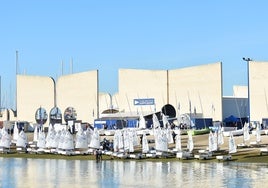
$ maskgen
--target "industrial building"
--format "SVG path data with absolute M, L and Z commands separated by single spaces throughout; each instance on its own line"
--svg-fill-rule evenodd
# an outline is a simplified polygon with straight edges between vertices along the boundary
M 43 123 L 47 125 L 59 117 L 64 124 L 69 119 L 93 124 L 95 119 L 103 118 L 112 113 L 117 112 L 114 116 L 123 117 L 137 117 L 141 114 L 145 116 L 157 112 L 162 112 L 170 118 L 174 118 L 186 113 L 192 118 L 211 118 L 215 121 L 222 121 L 230 115 L 234 115 L 241 118 L 247 117 L 250 109 L 250 120 L 262 122 L 268 118 L 267 96 L 268 88 L 267 81 L 268 63 L 249 61 L 249 92 L 246 86 L 234 86 L 234 96 L 225 97 L 223 94 L 222 63 L 220 62 L 196 66 L 170 70 L 151 70 L 129 69 L 119 69 L 118 92 L 114 95 L 99 92 L 99 80 L 98 70 L 96 70 L 61 76 L 57 81 L 50 77 L 25 75 L 17 75 L 17 112 L 12 115 L 6 115 L 13 112 L 2 112 L 1 120 L 12 120 L 11 117 L 18 121 L 27 121 L 34 124 L 39 118 L 47 118 Z M 247 93 L 250 93 L 250 99 L 249 101 Z M 41 109 L 44 116 L 40 115 Z

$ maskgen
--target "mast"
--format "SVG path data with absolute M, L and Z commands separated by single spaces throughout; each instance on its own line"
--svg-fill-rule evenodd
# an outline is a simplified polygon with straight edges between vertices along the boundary
M 167 75 L 167 84 L 166 82 L 167 86 L 167 91 L 166 96 L 167 94 L 166 98 L 167 96 L 167 104 L 169 104 L 169 70 L 166 71 Z
M 15 86 L 16 89 L 15 94 L 15 110 L 17 113 L 17 82 L 18 68 L 18 51 L 16 51 L 16 74 L 15 83 L 16 81 Z
M 1 91 L 2 93 L 1 86 L 2 88 L 1 83 L 1 75 L 0 77 L 0 111 L 2 108 L 2 102 L 1 102 L 2 100 Z
M 99 119 L 99 70 L 97 70 L 97 119 Z

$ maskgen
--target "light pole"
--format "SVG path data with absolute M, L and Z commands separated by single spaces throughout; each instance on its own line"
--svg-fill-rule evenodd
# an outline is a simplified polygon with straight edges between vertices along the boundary
M 249 64 L 251 60 L 252 62 L 252 59 L 251 58 L 247 58 L 243 57 L 242 59 L 247 62 L 247 75 L 248 89 L 248 122 L 250 125 L 250 90 L 249 75 Z

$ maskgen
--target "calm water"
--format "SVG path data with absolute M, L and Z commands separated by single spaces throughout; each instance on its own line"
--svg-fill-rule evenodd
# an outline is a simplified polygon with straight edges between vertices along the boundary
M 85 187 L 89 188 L 100 187 L 133 187 L 137 188 L 142 187 L 202 187 L 244 187 L 265 187 L 268 181 L 268 164 L 236 163 L 207 163 L 193 162 L 189 163 L 175 162 L 155 162 L 133 161 L 102 161 L 100 162 L 92 161 L 41 159 L 18 159 L 0 158 L 0 187 L 12 187 L 27 188 L 32 187 L 36 188 L 40 187 L 44 187 L 48 188 L 53 187 L 58 188 L 62 187 L 66 188 Z

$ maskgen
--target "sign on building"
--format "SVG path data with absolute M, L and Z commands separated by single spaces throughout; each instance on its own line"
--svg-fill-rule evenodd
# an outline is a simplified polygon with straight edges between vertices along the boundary
M 155 101 L 154 98 L 146 98 L 142 99 L 134 99 L 134 105 L 155 105 Z

